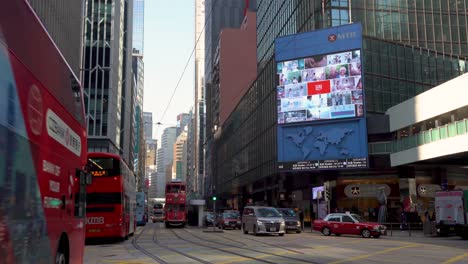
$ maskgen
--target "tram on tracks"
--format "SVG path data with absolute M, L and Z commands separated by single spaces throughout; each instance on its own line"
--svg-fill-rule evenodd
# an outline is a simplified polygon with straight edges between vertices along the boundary
M 166 198 L 165 208 L 165 227 L 177 226 L 185 227 L 187 220 L 186 193 L 186 186 L 185 182 L 177 181 L 173 181 L 166 184 L 165 194 Z

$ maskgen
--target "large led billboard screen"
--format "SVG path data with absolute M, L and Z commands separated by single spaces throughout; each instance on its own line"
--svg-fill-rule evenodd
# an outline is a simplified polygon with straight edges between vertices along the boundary
M 367 138 L 367 129 L 365 115 L 365 104 L 362 59 L 362 36 L 360 23 L 348 25 L 281 37 L 276 40 L 275 51 L 277 81 L 278 137 L 278 158 L 279 170 L 288 171 L 363 168 L 368 167 Z
M 327 54 L 276 63 L 279 87 L 277 85 L 278 111 L 278 124 L 320 120 L 337 119 L 363 116 L 363 100 L 360 50 L 354 50 L 339 53 Z

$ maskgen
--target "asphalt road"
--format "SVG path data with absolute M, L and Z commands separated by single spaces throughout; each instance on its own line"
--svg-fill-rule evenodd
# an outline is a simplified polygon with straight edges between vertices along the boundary
M 440 238 L 436 237 L 425 237 L 421 234 L 416 233 L 409 237 L 406 233 L 394 232 L 393 236 L 383 236 L 378 239 L 371 238 L 367 239 L 355 236 L 333 236 L 326 237 L 318 233 L 304 232 L 300 234 L 287 234 L 283 237 L 273 236 L 261 236 L 245 235 L 239 230 L 226 230 L 222 233 L 209 233 L 206 229 L 190 228 L 179 228 L 167 229 L 161 224 L 154 224 L 150 223 L 143 227 L 138 228 L 137 233 L 126 242 L 112 242 L 108 241 L 90 244 L 86 246 L 85 255 L 85 263 L 119 263 L 124 264 L 169 263 L 214 263 L 218 264 L 239 263 L 331 263 L 422 263 L 426 264 L 437 263 L 468 263 L 468 241 L 453 237 Z

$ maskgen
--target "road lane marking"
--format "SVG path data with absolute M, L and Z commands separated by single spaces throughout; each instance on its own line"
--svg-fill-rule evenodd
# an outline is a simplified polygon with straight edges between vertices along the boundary
M 227 257 L 225 258 L 230 258 L 230 260 L 220 262 L 216 262 L 216 264 L 230 264 L 245 261 L 250 261 L 253 259 L 243 257 L 239 257 L 235 256 L 236 257 Z M 285 255 L 293 254 L 294 253 L 287 252 L 283 252 L 281 253 L 275 253 L 276 255 L 266 254 L 255 256 L 252 258 L 257 259 L 263 259 L 269 257 L 280 257 L 280 258 L 282 257 L 277 255 Z M 304 262 L 307 262 L 305 259 Z
M 459 255 L 451 258 L 444 262 L 442 263 L 445 264 L 453 263 L 455 262 L 463 259 L 468 257 L 468 253 L 464 253 L 466 254 Z
M 124 264 L 150 264 L 155 262 L 149 262 L 146 260 L 140 260 L 137 259 L 133 260 L 102 260 L 107 263 Z
M 347 241 L 345 242 L 339 243 L 335 243 L 328 245 L 323 245 L 310 248 L 313 250 L 322 249 L 332 247 L 339 246 L 345 244 L 352 244 L 365 242 L 367 240 L 362 239 L 360 240 Z
M 380 255 L 395 251 L 407 248 L 416 247 L 419 245 L 415 244 L 408 244 L 408 245 L 397 247 L 387 249 L 373 253 L 356 256 L 328 263 L 331 264 L 336 264 L 341 263 L 354 261 L 364 259 L 378 255 Z

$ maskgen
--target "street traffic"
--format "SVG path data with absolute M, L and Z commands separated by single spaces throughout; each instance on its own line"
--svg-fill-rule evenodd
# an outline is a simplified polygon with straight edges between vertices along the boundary
M 414 233 L 410 238 L 406 232 L 401 232 L 383 236 L 379 239 L 368 239 L 356 236 L 324 236 L 320 233 L 312 231 L 308 228 L 299 234 L 292 232 L 282 237 L 269 235 L 244 235 L 241 230 L 231 229 L 215 232 L 210 232 L 211 228 L 196 228 L 192 227 L 178 228 L 165 228 L 163 223 L 149 223 L 144 227 L 138 227 L 137 231 L 133 238 L 124 242 L 86 245 L 85 254 L 85 263 L 203 263 L 337 263 L 468 263 L 468 243 L 456 237 L 433 238 L 424 236 L 420 233 Z

